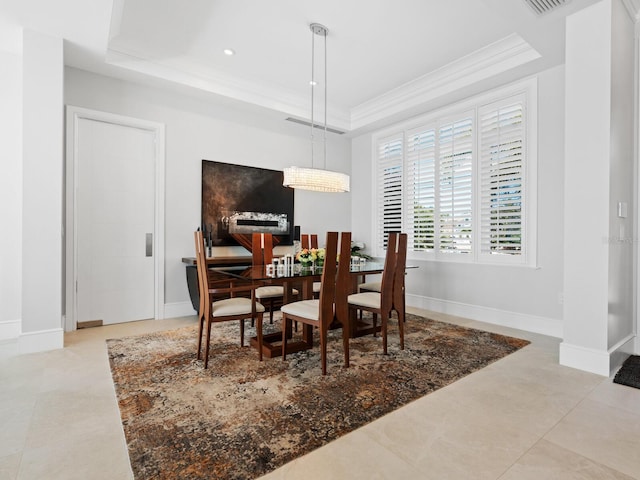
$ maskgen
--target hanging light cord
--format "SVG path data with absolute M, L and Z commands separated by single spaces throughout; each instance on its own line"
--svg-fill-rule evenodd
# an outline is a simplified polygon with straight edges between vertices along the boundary
M 324 152 L 324 161 L 323 168 L 326 169 L 327 143 L 327 38 L 329 32 L 325 31 L 324 36 L 324 134 L 323 138 Z
M 311 73 L 311 137 L 311 168 L 314 168 L 314 99 L 315 77 L 315 33 L 312 27 L 311 29 L 312 38 Z

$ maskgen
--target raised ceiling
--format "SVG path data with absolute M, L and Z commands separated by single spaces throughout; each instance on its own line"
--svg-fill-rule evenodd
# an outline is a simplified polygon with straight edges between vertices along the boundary
M 170 0 L 0 0 L 0 49 L 19 52 L 22 27 L 65 39 L 65 64 L 117 77 L 166 81 L 208 94 L 262 107 L 286 116 L 308 119 L 310 99 L 311 37 L 308 25 L 314 21 L 328 26 L 328 124 L 344 131 L 360 131 L 486 81 L 497 83 L 563 63 L 565 16 L 591 4 L 597 0 L 572 0 L 543 15 L 536 15 L 524 0 Z M 226 56 L 223 49 L 232 48 L 237 55 Z

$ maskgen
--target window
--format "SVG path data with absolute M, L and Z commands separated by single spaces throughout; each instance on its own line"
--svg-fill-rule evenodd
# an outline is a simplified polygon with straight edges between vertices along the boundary
M 408 232 L 410 258 L 501 263 L 534 264 L 534 226 L 529 224 L 535 205 L 535 150 L 530 148 L 534 115 L 535 80 L 519 86 L 519 90 L 484 96 L 417 122 L 418 126 L 397 127 L 390 135 L 374 137 L 377 148 L 376 219 L 376 242 L 379 255 L 386 247 L 386 237 L 391 230 Z
M 388 139 L 381 144 L 378 153 L 378 181 L 377 190 L 381 195 L 379 203 L 377 216 L 380 220 L 378 239 L 381 245 L 386 249 L 388 232 L 402 230 L 402 207 L 403 145 L 402 136 Z

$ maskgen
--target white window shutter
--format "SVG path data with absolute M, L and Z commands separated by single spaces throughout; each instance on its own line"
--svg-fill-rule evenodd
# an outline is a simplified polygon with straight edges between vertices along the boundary
M 434 251 L 436 243 L 436 213 L 437 209 L 436 200 L 436 130 L 435 125 L 414 130 L 407 133 L 405 204 L 406 218 L 405 227 L 408 234 L 408 251 Z
M 466 101 L 458 105 L 414 119 L 373 137 L 376 166 L 374 243 L 376 255 L 384 255 L 389 231 L 402 231 L 408 233 L 410 258 L 417 260 L 437 260 L 499 264 L 536 265 L 537 152 L 536 148 L 537 104 L 537 82 L 532 79 Z
M 439 252 L 444 253 L 468 254 L 472 253 L 473 223 L 473 150 L 474 143 L 473 126 L 473 114 L 457 120 L 441 124 L 438 131 L 439 149 L 439 192 L 438 196 L 439 212 Z
M 399 135 L 381 140 L 378 144 L 377 183 L 377 216 L 378 222 L 376 234 L 376 242 L 379 251 L 386 249 L 388 233 L 402 230 L 402 224 L 403 214 L 402 210 L 403 198 L 402 186 L 403 182 L 403 136 Z
M 525 140 L 524 115 L 524 98 L 519 96 L 484 106 L 479 109 L 479 121 L 481 213 L 480 218 L 480 241 L 481 255 L 496 255 L 519 256 L 523 255 L 525 245 L 523 241 L 524 232 L 525 192 L 524 164 Z

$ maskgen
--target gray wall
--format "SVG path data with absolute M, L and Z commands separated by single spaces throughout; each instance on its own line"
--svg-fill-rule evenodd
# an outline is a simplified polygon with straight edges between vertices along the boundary
M 562 255 L 563 235 L 563 219 L 564 69 L 560 66 L 538 74 L 538 219 L 537 268 L 518 266 L 497 266 L 426 261 L 409 261 L 420 267 L 409 272 L 407 279 L 408 303 L 449 313 L 460 314 L 477 319 L 560 336 L 562 331 L 562 317 L 563 263 Z M 372 212 L 370 207 L 373 197 L 372 158 L 372 133 L 354 139 L 352 149 L 352 169 L 360 174 L 354 176 L 352 192 L 353 204 L 352 227 L 355 237 L 371 243 Z
M 169 305 L 189 302 L 184 269 L 181 258 L 194 255 L 192 233 L 200 223 L 201 159 L 280 170 L 290 165 L 311 166 L 309 130 L 305 127 L 285 122 L 283 118 L 263 113 L 256 109 L 221 106 L 220 102 L 207 101 L 202 97 L 187 95 L 162 88 L 152 88 L 110 78 L 67 67 L 65 74 L 65 100 L 67 104 L 160 122 L 166 124 L 166 136 L 165 303 Z M 323 237 L 326 229 L 349 230 L 351 220 L 350 195 L 295 191 L 295 223 L 307 232 L 316 232 Z M 342 137 L 329 133 L 328 142 L 327 168 L 350 173 L 350 141 Z M 238 246 L 217 252 L 223 254 L 249 255 L 247 251 Z

